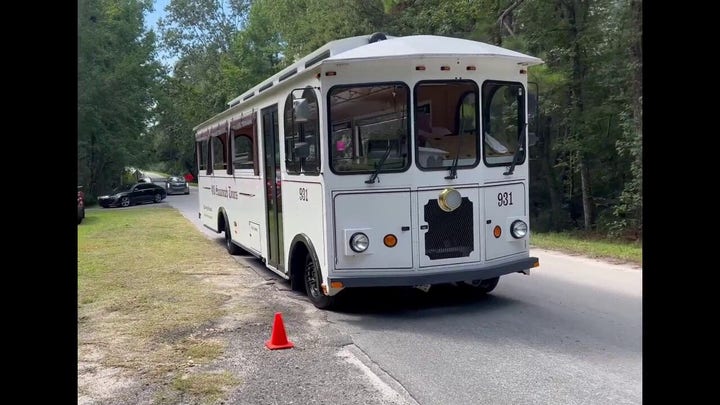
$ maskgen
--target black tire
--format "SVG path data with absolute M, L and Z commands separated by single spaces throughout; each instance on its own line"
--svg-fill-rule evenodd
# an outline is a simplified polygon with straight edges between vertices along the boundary
M 183 194 L 188 195 L 191 193 L 188 191 Z
M 328 309 L 332 308 L 336 300 L 336 296 L 328 296 L 323 294 L 321 287 L 321 276 L 319 267 L 317 267 L 309 252 L 306 256 L 303 276 L 305 283 L 305 287 L 308 298 L 313 304 L 315 306 L 320 309 Z
M 156 193 L 154 196 L 154 201 L 155 203 L 159 203 L 161 202 L 163 198 L 161 194 L 160 193 Z
M 242 252 L 241 248 L 232 242 L 231 231 L 230 225 L 228 220 L 229 219 L 225 218 L 225 227 L 224 232 L 226 249 L 230 255 L 238 255 Z
M 129 207 L 131 204 L 132 206 L 130 198 L 126 196 L 123 196 L 120 201 L 120 205 L 123 207 Z
M 83 219 L 83 217 L 79 216 L 78 219 L 78 225 L 81 224 L 81 223 Z
M 495 289 L 499 281 L 499 276 L 493 278 L 482 280 L 473 280 L 471 284 L 465 283 L 460 283 L 459 286 L 463 288 L 472 289 L 475 293 L 485 294 L 489 293 Z

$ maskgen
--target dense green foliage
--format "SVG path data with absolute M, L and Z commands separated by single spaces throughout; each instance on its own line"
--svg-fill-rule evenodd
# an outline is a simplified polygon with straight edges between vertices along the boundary
M 584 230 L 639 239 L 642 235 L 642 0 L 213 0 L 172 0 L 159 27 L 159 46 L 164 55 L 173 55 L 173 64 L 154 85 L 154 107 L 155 125 L 149 131 L 153 139 L 147 160 L 163 163 L 165 172 L 195 171 L 192 127 L 226 108 L 226 102 L 323 44 L 342 37 L 383 32 L 393 35 L 430 34 L 467 38 L 494 44 L 543 58 L 546 64 L 530 68 L 530 80 L 538 85 L 540 93 L 539 116 L 533 127 L 540 139 L 530 150 L 531 180 L 531 224 L 536 231 Z M 132 147 L 145 130 L 136 125 L 122 127 L 132 135 L 111 138 L 121 144 L 107 144 L 124 150 L 115 158 L 127 164 L 133 158 Z M 151 36 L 137 31 L 137 41 L 122 44 L 142 48 Z M 128 94 L 128 103 L 135 102 L 140 111 L 148 105 Z M 113 97 L 93 106 L 99 109 Z M 81 46 L 85 28 L 80 24 Z
M 89 201 L 99 193 L 105 192 L 115 183 L 119 183 L 124 167 L 141 164 L 151 157 L 146 152 L 150 137 L 147 130 L 149 121 L 152 117 L 153 87 L 157 83 L 159 63 L 154 61 L 155 37 L 152 32 L 145 32 L 143 25 L 144 14 L 150 6 L 149 0 L 78 0 L 78 185 L 84 186 Z

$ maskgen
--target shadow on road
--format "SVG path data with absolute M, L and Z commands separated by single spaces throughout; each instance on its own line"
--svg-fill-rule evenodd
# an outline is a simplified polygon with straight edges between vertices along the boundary
M 337 307 L 333 310 L 336 312 L 350 314 L 406 314 L 410 312 L 417 312 L 430 309 L 447 309 L 452 308 L 459 309 L 463 308 L 474 311 L 484 308 L 491 308 L 496 309 L 500 306 L 511 305 L 512 300 L 488 294 L 482 294 L 475 290 L 462 288 L 447 284 L 433 285 L 427 293 L 416 288 L 408 287 L 387 287 L 347 289 L 338 296 Z

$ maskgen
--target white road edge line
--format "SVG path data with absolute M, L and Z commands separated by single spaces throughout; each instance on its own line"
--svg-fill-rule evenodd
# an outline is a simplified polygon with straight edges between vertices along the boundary
M 359 368 L 368 378 L 371 384 L 376 387 L 388 403 L 397 404 L 402 404 L 419 405 L 398 381 L 384 371 L 374 362 L 359 348 L 353 344 L 342 347 L 342 349 L 336 354 L 349 363 Z

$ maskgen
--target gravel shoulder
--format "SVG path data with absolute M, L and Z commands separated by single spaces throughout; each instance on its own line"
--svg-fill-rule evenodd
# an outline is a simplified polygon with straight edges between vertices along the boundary
M 199 402 L 202 403 L 265 404 L 409 404 L 416 403 L 392 378 L 386 375 L 353 344 L 351 337 L 340 332 L 327 318 L 325 312 L 317 309 L 309 303 L 304 295 L 289 290 L 289 284 L 261 267 L 261 263 L 250 265 L 256 259 L 249 257 L 236 257 L 237 266 L 233 271 L 194 275 L 226 297 L 224 305 L 228 315 L 188 332 L 190 336 L 221 342 L 225 348 L 221 357 L 207 364 L 194 364 L 190 358 L 184 368 L 186 373 L 229 373 L 237 383 L 230 391 L 223 393 L 221 402 Z M 169 377 L 161 382 L 129 367 L 108 367 L 103 361 L 103 344 L 86 335 L 79 323 L 79 341 L 91 343 L 78 347 L 78 404 L 150 404 L 161 403 L 184 404 L 198 403 L 197 396 L 178 394 L 177 390 L 167 389 L 174 383 Z M 282 350 L 268 350 L 264 343 L 270 338 L 275 312 L 281 312 L 288 339 L 295 344 L 294 348 Z

